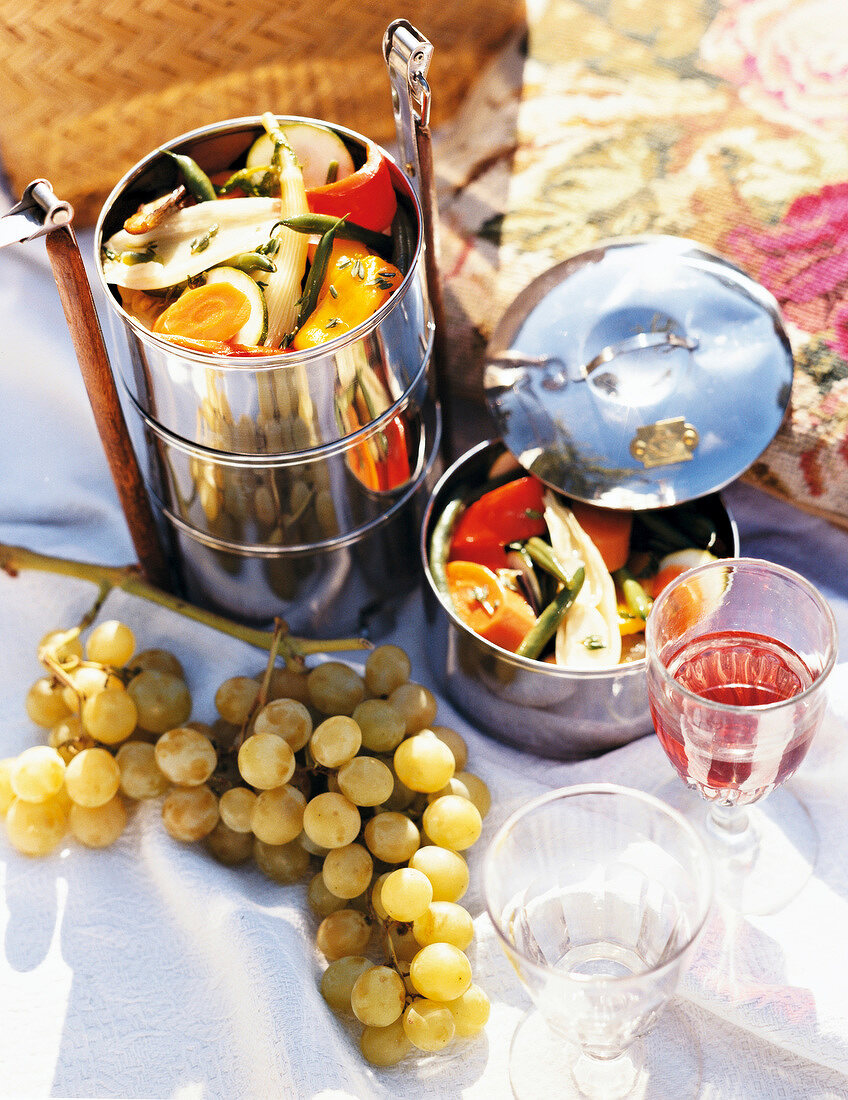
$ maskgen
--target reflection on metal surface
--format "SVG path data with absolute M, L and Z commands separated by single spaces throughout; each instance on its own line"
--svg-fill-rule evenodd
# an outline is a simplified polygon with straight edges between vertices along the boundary
M 360 629 L 365 616 L 373 636 L 391 619 L 392 609 L 419 580 L 421 567 L 417 550 L 424 507 L 441 470 L 439 456 L 441 425 L 439 407 L 430 404 L 423 410 L 418 453 L 413 479 L 394 493 L 383 494 L 362 517 L 362 523 L 325 538 L 307 513 L 296 519 L 293 529 L 275 541 L 273 529 L 261 543 L 249 541 L 263 533 L 251 517 L 237 518 L 221 510 L 215 522 L 196 527 L 187 523 L 154 496 L 153 507 L 176 547 L 188 598 L 245 621 L 267 626 L 275 616 L 284 617 L 292 631 L 324 638 Z M 247 477 L 251 471 L 246 467 L 235 472 Z
M 697 430 L 681 417 L 658 421 L 652 424 L 639 427 L 630 446 L 630 451 L 634 458 L 648 468 L 672 464 L 691 460 L 698 444 L 699 438 Z

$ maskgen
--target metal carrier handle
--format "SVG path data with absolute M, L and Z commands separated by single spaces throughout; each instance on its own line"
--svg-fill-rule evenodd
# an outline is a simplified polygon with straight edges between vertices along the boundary
M 73 209 L 70 204 L 57 198 L 49 182 L 38 178 L 27 186 L 20 201 L 16 204 L 0 218 L 0 247 L 15 243 L 24 243 L 50 233 L 55 229 L 70 224 L 73 217 Z
M 433 351 L 435 390 L 434 397 L 440 402 L 442 415 L 442 453 L 450 460 L 453 456 L 453 424 L 450 379 L 447 372 L 447 353 L 444 300 L 439 267 L 439 221 L 430 125 L 431 90 L 426 78 L 433 52 L 433 46 L 426 37 L 405 19 L 397 19 L 388 26 L 383 39 L 383 48 L 392 90 L 392 105 L 402 166 L 416 190 L 422 209 L 425 272 L 434 325 Z
M 48 181 L 40 179 L 27 185 L 20 201 L 0 218 L 0 246 L 27 242 L 44 235 L 48 255 L 97 427 L 142 572 L 149 582 L 167 591 L 173 588 L 172 574 L 162 545 L 137 458 L 129 436 L 84 265 L 72 226 L 74 212 L 70 203 L 58 199 Z
M 681 348 L 691 352 L 697 349 L 699 341 L 695 338 L 686 338 L 671 332 L 641 332 L 605 347 L 579 370 L 580 375 L 586 377 L 599 366 L 611 362 L 617 357 L 654 346 L 663 350 L 670 348 Z
M 421 169 L 416 131 L 429 128 L 431 95 L 426 78 L 433 52 L 432 44 L 405 19 L 397 19 L 388 27 L 383 40 L 383 50 L 392 87 L 392 105 L 403 167 L 421 197 Z
M 682 337 L 672 332 L 641 332 L 604 348 L 588 362 L 575 367 L 567 367 L 564 361 L 556 356 L 530 356 L 514 350 L 507 350 L 491 357 L 486 366 L 484 378 L 487 389 L 508 388 L 519 382 L 526 369 L 542 371 L 541 387 L 554 391 L 562 389 L 571 382 L 585 382 L 596 369 L 621 357 L 643 349 L 656 348 L 662 353 L 674 349 L 682 349 L 691 352 L 697 350 L 699 343 L 697 338 Z

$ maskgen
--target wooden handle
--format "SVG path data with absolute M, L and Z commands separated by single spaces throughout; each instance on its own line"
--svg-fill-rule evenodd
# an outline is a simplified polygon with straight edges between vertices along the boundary
M 71 225 L 65 225 L 46 234 L 46 247 L 94 417 L 142 572 L 150 583 L 167 591 L 173 588 L 171 573 L 159 537 L 154 517 L 120 403 L 83 261 Z
M 428 293 L 432 310 L 435 329 L 434 335 L 433 356 L 437 393 L 440 399 L 442 419 L 442 453 L 447 460 L 452 461 L 454 457 L 453 400 L 450 377 L 448 373 L 444 299 L 439 267 L 439 248 L 438 229 L 439 221 L 431 138 L 429 127 L 416 120 L 415 135 L 419 163 L 420 197 L 422 208 L 425 249 L 425 270 Z

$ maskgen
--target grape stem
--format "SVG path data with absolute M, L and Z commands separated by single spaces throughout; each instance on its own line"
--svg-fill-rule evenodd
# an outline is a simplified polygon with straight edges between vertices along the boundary
M 285 629 L 263 630 L 238 623 L 224 616 L 196 606 L 177 596 L 155 587 L 143 579 L 138 566 L 111 566 L 44 555 L 26 548 L 0 543 L 0 568 L 12 577 L 25 570 L 37 571 L 72 577 L 94 584 L 99 590 L 94 604 L 80 622 L 82 630 L 93 621 L 108 594 L 115 589 L 159 605 L 186 618 L 270 652 L 276 647 L 276 653 L 283 657 L 288 665 L 301 666 L 305 657 L 321 653 L 371 649 L 373 644 L 364 638 L 349 638 L 313 640 L 291 635 Z
M 257 713 L 266 703 L 276 655 L 282 641 L 288 634 L 287 624 L 281 618 L 274 618 L 274 628 L 269 648 L 269 657 L 256 698 L 245 719 L 230 749 L 230 753 L 236 755 L 248 734 Z

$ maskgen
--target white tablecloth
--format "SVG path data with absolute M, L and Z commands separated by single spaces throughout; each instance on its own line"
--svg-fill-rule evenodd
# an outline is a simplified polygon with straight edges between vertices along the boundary
M 253 868 L 224 869 L 196 846 L 181 846 L 163 833 L 156 805 L 140 805 L 122 839 L 109 851 L 90 852 L 73 843 L 45 861 L 24 860 L 0 840 L 0 1096 L 7 1097 L 429 1097 L 507 1097 L 510 1036 L 529 1003 L 497 946 L 482 907 L 479 872 L 487 840 L 511 810 L 537 792 L 578 781 L 605 780 L 652 789 L 669 767 L 651 736 L 597 760 L 557 765 L 522 755 L 482 736 L 440 699 L 439 721 L 462 731 L 470 747 L 469 767 L 489 783 L 494 799 L 482 839 L 471 852 L 472 885 L 464 902 L 475 916 L 474 972 L 493 1000 L 492 1016 L 484 1036 L 448 1056 L 381 1073 L 364 1066 L 350 1033 L 328 1012 L 316 988 L 322 965 L 302 887 L 277 887 Z M 704 1053 L 699 1096 L 708 1100 L 848 1097 L 848 808 L 848 666 L 841 662 L 832 678 L 833 710 L 794 783 L 809 805 L 823 840 L 818 872 L 798 899 L 781 915 L 747 921 L 735 930 L 733 958 L 726 958 L 727 929 L 718 916 L 709 927 L 683 985 L 683 1004 Z M 0 251 L 0 541 L 73 558 L 120 564 L 133 557 L 41 243 Z M 36 574 L 0 578 L 0 756 L 11 755 L 39 739 L 23 711 L 24 692 L 39 673 L 34 646 L 47 629 L 73 622 L 92 599 L 87 585 Z M 848 535 L 740 484 L 725 493 L 739 525 L 743 551 L 797 568 L 825 591 L 848 640 Z M 198 719 L 213 718 L 213 689 L 228 675 L 259 670 L 264 658 L 254 650 L 117 592 L 101 613 L 131 621 L 141 646 L 158 644 L 176 648 L 187 669 Z M 414 678 L 430 685 L 418 597 L 413 595 L 394 639 L 411 652 Z M 87 261 L 91 234 L 80 238 Z

